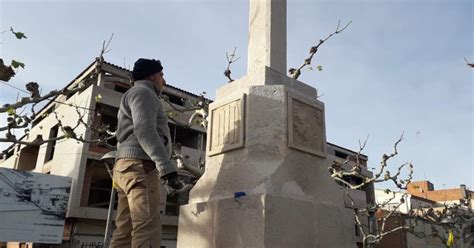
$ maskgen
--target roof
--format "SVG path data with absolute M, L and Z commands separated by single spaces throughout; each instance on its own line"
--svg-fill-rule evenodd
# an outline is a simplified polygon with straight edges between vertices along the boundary
M 64 87 L 62 88 L 67 88 L 74 84 L 74 82 L 90 69 L 92 67 L 96 65 L 100 60 L 101 59 L 97 58 L 91 63 L 80 73 L 69 83 Z M 201 97 L 197 95 L 188 91 L 182 89 L 169 84 L 165 86 L 182 92 L 186 94 L 191 95 L 195 97 Z M 100 62 L 116 68 L 128 72 L 126 73 L 131 73 L 131 71 L 123 67 L 105 61 Z M 51 102 L 57 98 L 59 96 L 55 96 L 49 103 L 44 105 L 40 110 L 35 112 L 38 114 L 50 106 Z M 205 98 L 207 99 L 205 100 L 211 100 L 209 99 Z
M 182 89 L 175 86 L 171 85 L 167 83 L 166 86 L 167 87 L 180 91 L 189 95 L 191 95 L 195 97 L 200 97 L 200 96 L 188 91 Z M 118 69 L 123 70 L 129 73 L 131 73 L 131 71 L 127 69 L 114 64 L 110 63 L 106 61 L 103 61 L 103 63 L 114 67 Z M 207 100 L 209 100 L 208 98 Z
M 74 84 L 75 81 L 94 65 L 97 61 L 98 60 L 95 60 L 80 73 L 69 83 L 64 87 L 62 88 L 64 89 L 69 87 Z M 46 104 L 40 109 L 37 112 L 36 110 L 37 115 L 41 113 L 44 110 L 50 106 L 50 104 L 59 96 L 55 96 Z M 36 116 L 32 117 L 35 118 Z
M 412 198 L 417 200 L 422 201 L 429 203 L 434 204 L 437 202 L 423 197 L 417 196 L 419 195 L 414 195 L 407 192 L 407 195 Z M 382 189 L 376 188 L 375 191 L 378 192 L 384 192 L 385 190 L 386 189 Z M 399 195 L 403 195 L 405 193 L 398 192 L 394 192 Z
M 411 182 L 408 186 L 408 192 L 413 195 L 434 201 L 442 202 L 443 201 L 454 201 L 466 198 L 472 198 L 473 193 L 469 190 L 464 187 L 457 188 L 447 189 L 434 190 L 434 186 L 430 181 L 424 180 L 426 181 L 421 181 Z

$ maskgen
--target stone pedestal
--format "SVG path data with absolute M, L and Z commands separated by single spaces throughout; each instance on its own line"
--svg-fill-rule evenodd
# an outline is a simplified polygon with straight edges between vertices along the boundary
M 313 88 L 267 67 L 250 74 L 219 89 L 216 96 L 217 100 L 211 104 L 207 146 L 206 170 L 203 176 L 191 191 L 189 204 L 181 207 L 180 212 L 178 232 L 178 247 L 227 248 L 236 247 L 355 247 L 354 222 L 351 210 L 344 208 L 343 194 L 329 175 L 327 170 L 329 163 L 326 157 L 326 144 L 324 110 L 324 104 L 316 99 L 317 91 Z M 245 192 L 246 196 L 235 198 L 234 192 Z

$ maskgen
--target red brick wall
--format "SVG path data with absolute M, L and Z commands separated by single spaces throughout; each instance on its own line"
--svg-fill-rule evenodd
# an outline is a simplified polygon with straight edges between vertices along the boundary
M 428 181 L 419 181 L 417 182 L 413 182 L 408 185 L 407 190 L 408 194 L 409 194 L 424 198 L 434 201 L 448 201 L 459 200 L 463 198 L 463 189 L 459 188 L 452 189 L 434 190 L 433 185 Z
M 384 237 L 381 241 L 376 247 L 379 248 L 408 248 L 407 243 L 406 234 L 404 230 L 399 230 L 397 231 L 392 233 L 385 236 Z M 404 220 L 402 216 L 393 216 L 388 219 L 387 220 L 385 226 L 385 232 L 393 229 L 403 225 L 405 224 Z M 382 223 L 379 220 L 378 225 L 379 231 Z

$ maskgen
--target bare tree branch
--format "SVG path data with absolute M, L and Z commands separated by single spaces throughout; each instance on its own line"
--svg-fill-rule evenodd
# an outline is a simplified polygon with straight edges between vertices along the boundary
M 229 79 L 229 83 L 234 81 L 231 77 L 231 72 L 230 68 L 231 64 L 237 61 L 241 57 L 234 59 L 235 55 L 236 47 L 235 47 L 232 53 L 233 54 L 230 54 L 226 53 L 226 57 L 228 64 L 226 70 L 224 71 L 224 75 Z
M 105 40 L 103 41 L 102 48 L 100 52 L 100 57 L 99 55 L 100 62 L 103 62 L 104 60 L 104 55 L 110 51 L 112 50 L 108 48 L 113 38 L 114 34 L 112 33 L 108 41 L 107 40 L 107 44 Z
M 70 89 L 65 88 L 61 90 L 53 90 L 46 94 L 46 95 L 35 97 L 25 97 L 21 98 L 18 102 L 11 104 L 7 104 L 2 107 L 0 107 L 0 113 L 4 113 L 10 111 L 12 110 L 10 109 L 17 109 L 22 107 L 28 104 L 33 104 L 41 102 L 45 100 L 51 100 L 50 98 L 62 95 L 70 95 L 84 90 L 89 87 L 92 82 L 88 81 L 84 82 L 81 82 L 76 88 Z M 61 104 L 70 105 L 68 106 L 73 106 L 72 104 L 68 104 L 64 103 L 61 102 Z M 60 103 L 56 101 L 55 101 L 55 102 Z
M 390 171 L 387 169 L 389 160 L 398 154 L 397 146 L 403 139 L 403 133 L 400 138 L 394 143 L 394 152 L 388 155 L 384 153 L 378 171 L 373 177 L 369 177 L 363 174 L 362 173 L 362 166 L 360 161 L 361 153 L 366 145 L 368 137 L 362 144 L 359 140 L 359 150 L 357 153 L 355 162 L 350 169 L 346 167 L 351 163 L 350 159 L 346 159 L 344 162 L 334 161 L 332 165 L 328 168 L 331 176 L 333 179 L 352 189 L 359 189 L 368 184 L 388 181 L 392 181 L 399 189 L 406 189 L 407 184 L 411 182 L 413 173 L 413 166 L 411 162 L 404 163 L 397 168 L 397 173 L 391 175 Z M 346 176 L 353 176 L 361 178 L 363 182 L 356 184 L 354 184 L 346 180 Z M 408 166 L 408 174 L 406 179 L 400 179 L 401 171 Z
M 79 106 L 61 101 L 55 100 L 58 96 L 64 95 L 69 96 L 87 89 L 98 78 L 98 70 L 87 78 L 77 83 L 71 88 L 64 88 L 60 90 L 53 90 L 41 96 L 39 84 L 35 82 L 29 82 L 26 86 L 26 91 L 6 82 L 16 73 L 12 68 L 24 67 L 23 63 L 13 60 L 11 66 L 5 66 L 0 58 L 0 75 L 1 83 L 13 88 L 28 95 L 28 97 L 24 97 L 12 104 L 6 104 L 0 107 L 0 113 L 8 113 L 7 124 L 5 127 L 0 127 L 0 132 L 5 132 L 5 138 L 0 138 L 0 142 L 6 142 L 23 145 L 40 145 L 49 142 L 65 139 L 73 139 L 79 142 L 90 143 L 103 144 L 111 148 L 107 141 L 114 138 L 114 133 L 107 129 L 107 126 L 95 127 L 89 125 L 83 120 L 85 115 L 80 112 L 80 110 L 90 111 L 91 109 Z M 28 127 L 37 116 L 35 108 L 38 104 L 46 100 L 71 107 L 74 107 L 78 116 L 77 122 L 72 126 L 63 125 L 62 121 L 57 112 L 52 110 L 58 124 L 62 131 L 63 135 L 45 140 L 39 135 L 33 140 L 28 141 L 29 131 Z M 80 126 L 84 126 L 86 130 L 99 133 L 104 133 L 107 135 L 101 135 L 96 139 L 85 139 L 82 134 L 77 134 L 75 130 Z M 108 42 L 103 41 L 99 62 L 103 62 L 103 55 L 109 51 L 109 46 L 113 37 L 113 33 Z M 16 129 L 24 129 L 25 135 L 19 139 L 11 132 Z M 19 40 L 27 37 L 22 32 L 15 32 L 12 27 L 10 30 Z M 31 114 L 23 114 L 24 108 L 30 104 L 31 106 Z M 23 107 L 19 114 L 16 111 Z M 93 123 L 91 119 L 89 123 Z M 48 113 L 43 114 L 48 116 Z
M 350 194 L 350 193 L 346 188 L 345 193 L 350 201 L 352 209 L 354 213 L 355 223 L 360 232 L 362 236 L 363 243 L 363 247 L 367 247 L 373 244 L 377 244 L 386 236 L 397 231 L 402 230 L 409 230 L 415 227 L 411 225 L 403 225 L 387 230 L 386 225 L 387 221 L 394 215 L 397 214 L 397 210 L 405 201 L 400 201 L 392 210 L 386 211 L 383 215 L 379 220 L 379 223 L 381 227 L 377 229 L 375 233 L 370 233 L 370 230 L 365 229 L 363 224 L 360 218 L 361 213 L 367 217 L 368 217 L 369 210 L 372 207 L 367 207 L 364 209 L 359 209 L 355 204 L 353 199 Z M 391 198 L 390 197 L 390 201 L 385 201 L 382 205 L 388 204 L 395 197 Z M 379 205 L 376 209 L 380 209 Z
M 168 97 L 162 95 L 161 98 L 173 109 L 169 111 L 166 111 L 167 117 L 178 125 L 187 128 L 191 127 L 195 124 L 199 124 L 205 129 L 207 129 L 207 121 L 209 102 L 204 96 L 206 92 L 203 92 L 199 97 L 198 101 L 195 103 L 183 108 L 175 106 L 173 103 L 171 103 Z M 187 122 L 183 122 L 176 119 L 175 116 L 179 113 L 185 113 L 188 112 L 193 112 L 193 113 Z
M 470 63 L 465 57 L 464 59 L 466 63 L 469 67 L 474 68 L 474 63 Z
M 320 40 L 318 44 L 310 48 L 309 54 L 311 54 L 304 61 L 304 62 L 301 66 L 296 69 L 294 68 L 290 68 L 289 71 L 290 76 L 295 79 L 298 79 L 301 74 L 302 69 L 306 67 L 307 66 L 311 65 L 312 61 L 313 58 L 318 51 L 319 47 L 323 44 L 334 35 L 342 32 L 353 22 L 351 21 L 345 25 L 342 29 L 338 29 L 340 28 L 340 21 L 339 19 L 335 32 L 334 32 L 330 34 L 326 37 Z

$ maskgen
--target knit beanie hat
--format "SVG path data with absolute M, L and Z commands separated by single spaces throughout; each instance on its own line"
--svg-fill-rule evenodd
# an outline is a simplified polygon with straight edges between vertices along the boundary
M 149 76 L 159 72 L 163 70 L 163 68 L 160 61 L 159 60 L 149 59 L 140 58 L 135 62 L 134 67 L 132 72 L 132 76 L 134 80 L 141 80 Z

